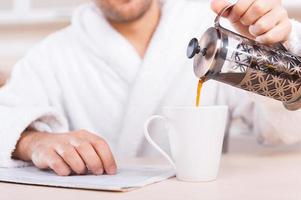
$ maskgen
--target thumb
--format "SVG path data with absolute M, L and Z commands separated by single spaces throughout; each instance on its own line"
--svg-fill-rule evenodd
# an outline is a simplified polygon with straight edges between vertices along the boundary
M 222 10 L 228 6 L 237 2 L 237 0 L 211 0 L 211 9 L 217 14 L 219 14 Z M 230 13 L 225 13 L 224 17 L 225 17 Z

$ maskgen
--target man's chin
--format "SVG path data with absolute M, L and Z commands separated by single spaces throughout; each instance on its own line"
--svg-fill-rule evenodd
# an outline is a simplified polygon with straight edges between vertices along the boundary
M 110 3 L 110 0 L 99 0 L 104 2 L 99 3 L 100 7 L 100 8 L 104 14 L 109 20 L 114 22 L 123 23 L 135 21 L 144 16 L 144 15 L 150 8 L 153 0 L 120 0 L 117 4 L 116 0 L 112 3 Z

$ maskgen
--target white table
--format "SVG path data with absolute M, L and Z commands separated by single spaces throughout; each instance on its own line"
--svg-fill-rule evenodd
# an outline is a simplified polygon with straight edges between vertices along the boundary
M 159 199 L 166 200 L 170 199 L 177 200 L 191 200 L 195 199 L 200 200 L 236 200 L 240 199 L 247 200 L 301 200 L 301 152 L 285 152 L 280 153 L 272 152 L 266 153 L 258 152 L 256 153 L 234 153 L 223 156 L 221 166 L 220 174 L 217 181 L 204 183 L 196 183 L 180 182 L 175 179 L 171 179 L 166 181 L 148 186 L 144 188 L 124 193 L 105 192 L 46 187 L 22 185 L 16 184 L 0 183 L 0 200 L 55 200 L 59 199 L 70 200 L 82 199 L 89 200 L 100 200 L 127 199 L 136 200 L 149 199 L 154 200 Z

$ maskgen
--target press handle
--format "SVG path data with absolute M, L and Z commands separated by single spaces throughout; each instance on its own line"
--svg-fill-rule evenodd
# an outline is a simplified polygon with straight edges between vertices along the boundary
M 229 11 L 233 8 L 235 4 L 231 4 L 229 5 L 222 10 L 217 16 L 215 19 L 214 24 L 215 24 L 215 28 L 223 28 L 221 25 L 220 20 L 227 10 L 228 11 Z

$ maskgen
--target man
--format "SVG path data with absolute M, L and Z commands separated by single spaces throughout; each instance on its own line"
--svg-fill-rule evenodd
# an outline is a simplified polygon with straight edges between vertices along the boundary
M 50 168 L 63 177 L 72 173 L 85 174 L 89 170 L 94 174 L 115 174 L 117 169 L 116 163 L 111 148 L 117 157 L 126 156 L 142 156 L 151 154 L 151 147 L 146 145 L 143 135 L 143 123 L 148 116 L 159 111 L 160 107 L 166 105 L 193 105 L 197 81 L 191 69 L 192 64 L 185 56 L 186 45 L 190 38 L 201 34 L 213 24 L 213 16 L 207 4 L 200 1 L 184 0 L 160 2 L 156 0 L 98 0 L 93 4 L 81 7 L 75 12 L 71 26 L 49 37 L 36 47 L 22 60 L 15 66 L 9 82 L 0 91 L 0 167 L 10 167 L 26 165 L 30 161 L 40 169 Z M 208 82 L 204 87 L 202 103 L 206 105 L 219 104 L 229 104 L 232 120 L 239 118 L 243 120 L 250 131 L 255 132 L 263 144 L 295 143 L 301 140 L 301 133 L 298 129 L 301 112 L 289 112 L 280 107 L 275 110 L 268 107 L 264 108 L 252 102 L 246 93 L 215 82 Z M 285 10 L 281 5 L 280 0 L 240 0 L 227 16 L 239 32 L 262 42 L 270 44 L 283 42 L 294 52 L 299 53 L 301 48 L 293 45 L 299 43 L 298 24 L 290 21 Z M 217 13 L 229 4 L 226 0 L 212 0 L 212 9 Z M 291 22 L 294 28 L 291 33 Z

